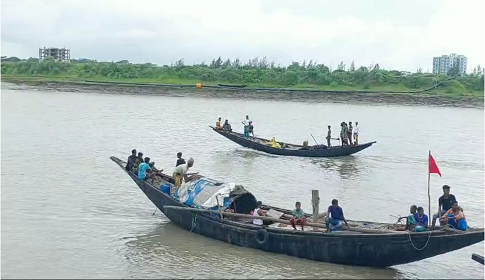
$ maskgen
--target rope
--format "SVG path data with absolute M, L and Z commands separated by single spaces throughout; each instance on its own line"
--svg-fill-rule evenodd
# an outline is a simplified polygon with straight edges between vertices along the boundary
M 196 226 L 196 223 L 198 218 L 198 214 L 196 213 L 192 221 L 192 227 L 190 231 L 190 232 L 194 232 L 193 231 Z
M 408 234 L 409 240 L 411 244 L 414 249 L 420 251 L 426 248 L 429 242 L 430 238 L 432 234 L 432 232 L 431 230 L 428 236 L 427 240 L 425 244 L 422 248 L 418 248 L 413 244 L 411 236 L 411 232 L 408 232 Z

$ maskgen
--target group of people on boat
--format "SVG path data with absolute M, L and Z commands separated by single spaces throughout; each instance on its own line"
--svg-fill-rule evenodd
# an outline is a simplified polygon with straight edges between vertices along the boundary
M 245 118 L 242 122 L 242 123 L 244 127 L 244 134 L 243 134 L 245 138 L 249 138 L 251 134 L 253 138 L 254 136 L 254 126 L 252 121 L 250 120 L 248 115 L 247 114 Z M 232 132 L 232 128 L 227 118 L 222 125 L 222 122 L 221 124 L 222 119 L 223 118 L 219 117 L 217 122 L 216 123 L 216 129 L 221 130 L 225 132 Z
M 355 122 L 355 128 L 352 124 L 352 122 L 347 123 L 345 122 L 341 122 L 340 127 L 341 127 L 340 132 L 340 137 L 338 138 L 332 138 L 332 132 L 331 127 L 329 124 L 326 138 L 327 142 L 327 147 L 332 147 L 331 140 L 340 140 L 342 146 L 354 145 L 358 145 L 359 141 L 359 129 L 358 122 Z
M 433 230 L 438 219 L 442 227 L 447 225 L 455 229 L 464 231 L 468 229 L 466 218 L 462 207 L 458 203 L 455 196 L 450 193 L 450 186 L 446 185 L 442 186 L 443 194 L 438 200 L 438 212 L 433 215 L 431 225 L 431 230 Z M 410 208 L 410 215 L 397 219 L 400 221 L 406 218 L 406 225 L 404 229 L 417 232 L 426 231 L 428 228 L 429 220 L 428 216 L 424 212 L 424 208 L 413 205 Z
M 333 199 L 324 216 L 326 231 L 327 233 L 335 231 L 341 230 L 344 224 L 349 227 L 346 219 L 343 213 L 343 209 L 338 205 L 338 199 Z M 295 231 L 297 225 L 301 226 L 301 230 L 304 231 L 304 228 L 307 223 L 306 214 L 301 208 L 301 202 L 297 201 L 295 204 L 295 208 L 291 211 L 291 215 L 283 215 L 282 219 L 283 218 L 289 219 L 290 224 Z M 266 221 L 260 218 L 263 217 L 268 216 L 267 211 L 262 209 L 262 202 L 258 201 L 255 209 L 250 213 L 254 217 L 252 223 L 256 225 L 261 226 L 269 225 L 273 222 Z
M 140 180 L 146 181 L 150 179 L 154 179 L 155 176 L 159 176 L 163 178 L 162 173 L 163 169 L 158 170 L 155 166 L 155 162 L 151 162 L 149 157 L 144 157 L 142 152 L 137 153 L 136 149 L 132 149 L 132 154 L 128 157 L 125 168 L 127 171 L 131 172 L 137 176 Z M 189 176 L 188 171 L 194 165 L 194 159 L 190 158 L 187 162 L 182 157 L 182 153 L 178 151 L 177 158 L 175 168 L 172 174 L 173 179 L 175 183 L 172 192 L 182 185 L 183 181 L 187 182 L 193 179 L 195 177 Z
M 131 155 L 128 157 L 125 168 L 126 170 L 135 174 L 140 179 L 144 181 L 155 176 L 160 175 L 163 169 L 159 170 L 155 167 L 155 162 L 151 162 L 149 157 L 143 157 L 143 153 L 139 152 L 135 149 L 133 149 Z
M 343 121 L 340 125 L 341 128 L 339 137 L 335 138 L 332 138 L 332 130 L 329 124 L 326 139 L 328 148 L 332 146 L 331 140 L 340 140 L 342 146 L 357 145 L 359 144 L 359 123 L 355 121 L 355 126 L 353 126 L 352 122 L 347 123 Z M 244 133 L 243 134 L 244 138 L 254 137 L 254 126 L 248 115 L 246 115 L 245 119 L 242 121 Z M 222 124 L 222 117 L 219 117 L 216 123 L 216 129 L 221 130 L 225 132 L 232 132 L 232 127 L 227 118 Z M 281 148 L 281 146 L 273 137 L 271 141 L 267 144 L 276 148 Z M 308 143 L 303 145 L 305 149 Z

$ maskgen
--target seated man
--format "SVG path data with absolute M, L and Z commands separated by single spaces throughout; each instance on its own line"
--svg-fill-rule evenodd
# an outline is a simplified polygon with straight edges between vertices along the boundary
M 341 229 L 343 222 L 345 223 L 347 227 L 349 227 L 345 218 L 343 212 L 342 208 L 338 205 L 338 200 L 334 199 L 333 198 L 332 203 L 333 204 L 328 207 L 326 223 L 327 232 L 331 232 L 332 231 Z
M 151 169 L 153 176 L 158 176 L 163 177 L 162 174 L 163 169 L 159 170 L 154 166 L 155 164 L 155 162 L 150 162 L 149 165 Z
M 226 119 L 222 128 L 224 132 L 232 132 L 232 130 L 231 126 L 228 121 L 227 119 Z
M 426 231 L 428 224 L 428 217 L 425 213 L 424 215 L 424 211 L 423 207 L 418 207 L 417 210 L 419 212 L 414 215 L 416 221 L 416 225 L 413 231 L 418 232 Z
M 468 228 L 466 220 L 465 215 L 462 208 L 459 206 L 457 201 L 454 201 L 454 203 L 451 209 L 450 209 L 441 217 L 441 221 L 448 224 L 453 228 L 465 231 Z
M 296 225 L 301 225 L 302 232 L 304 230 L 304 226 L 306 223 L 306 219 L 305 214 L 301 208 L 301 203 L 296 201 L 295 208 L 292 212 L 292 216 L 293 216 L 290 221 L 291 224 L 294 229 L 296 230 Z
M 132 171 L 133 168 L 135 164 L 135 160 L 137 159 L 136 150 L 137 149 L 133 149 L 132 152 L 132 154 L 128 157 L 125 168 L 128 171 Z
M 416 224 L 415 214 L 417 213 L 417 207 L 416 205 L 412 205 L 410 208 L 410 215 L 409 215 L 406 217 L 400 217 L 398 220 L 399 223 L 402 219 L 406 219 L 406 224 L 405 229 L 408 230 L 413 230 Z
M 220 129 L 218 130 L 222 129 L 221 118 L 222 117 L 219 117 L 217 122 L 216 123 L 216 129 Z
M 191 180 L 190 179 L 187 174 L 188 170 L 192 167 L 194 163 L 194 159 L 190 158 L 187 163 L 188 164 L 183 164 L 176 167 L 173 172 L 173 177 L 175 181 L 175 185 L 174 186 L 173 191 L 175 191 L 180 187 L 182 183 L 182 179 L 184 179 L 186 183 L 187 182 Z
M 262 205 L 262 203 L 261 201 L 257 201 L 257 203 L 256 207 L 251 213 L 252 216 L 255 217 L 267 216 L 266 211 L 261 209 Z M 252 220 L 252 223 L 255 225 L 263 226 L 264 225 L 268 225 L 272 223 L 268 221 L 264 221 L 256 218 Z
M 135 160 L 134 165 L 132 171 L 134 174 L 138 174 L 138 168 L 140 164 L 144 162 L 143 155 L 143 153 L 142 152 L 138 152 L 138 156 Z
M 151 168 L 149 164 L 150 160 L 150 158 L 149 157 L 145 157 L 144 162 L 140 163 L 140 164 L 138 167 L 138 179 L 145 181 L 146 181 L 149 176 L 147 173 L 151 171 Z
M 271 147 L 276 148 L 281 148 L 281 146 L 275 139 L 275 137 L 274 137 L 270 140 L 269 144 Z

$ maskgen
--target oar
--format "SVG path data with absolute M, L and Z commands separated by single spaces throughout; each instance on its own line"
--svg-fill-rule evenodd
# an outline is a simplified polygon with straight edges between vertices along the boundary
M 320 145 L 318 143 L 312 134 L 310 133 L 311 136 L 317 145 Z

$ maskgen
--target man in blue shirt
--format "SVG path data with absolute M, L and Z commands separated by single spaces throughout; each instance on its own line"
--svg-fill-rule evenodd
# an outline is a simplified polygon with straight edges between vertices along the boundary
M 343 222 L 345 223 L 347 227 L 349 227 L 343 213 L 342 207 L 338 206 L 338 200 L 334 199 L 332 201 L 332 205 L 328 207 L 326 224 L 327 232 L 331 232 L 331 231 L 340 229 L 342 226 Z
M 424 211 L 423 207 L 419 207 L 417 208 L 418 212 L 414 215 L 416 222 L 416 226 L 414 229 L 415 232 L 420 232 L 425 231 L 428 225 L 428 217 L 425 213 L 424 215 Z
M 151 171 L 151 168 L 149 164 L 150 163 L 150 159 L 149 157 L 145 157 L 144 162 L 140 163 L 138 167 L 138 179 L 146 181 L 145 180 L 149 177 L 146 173 Z

